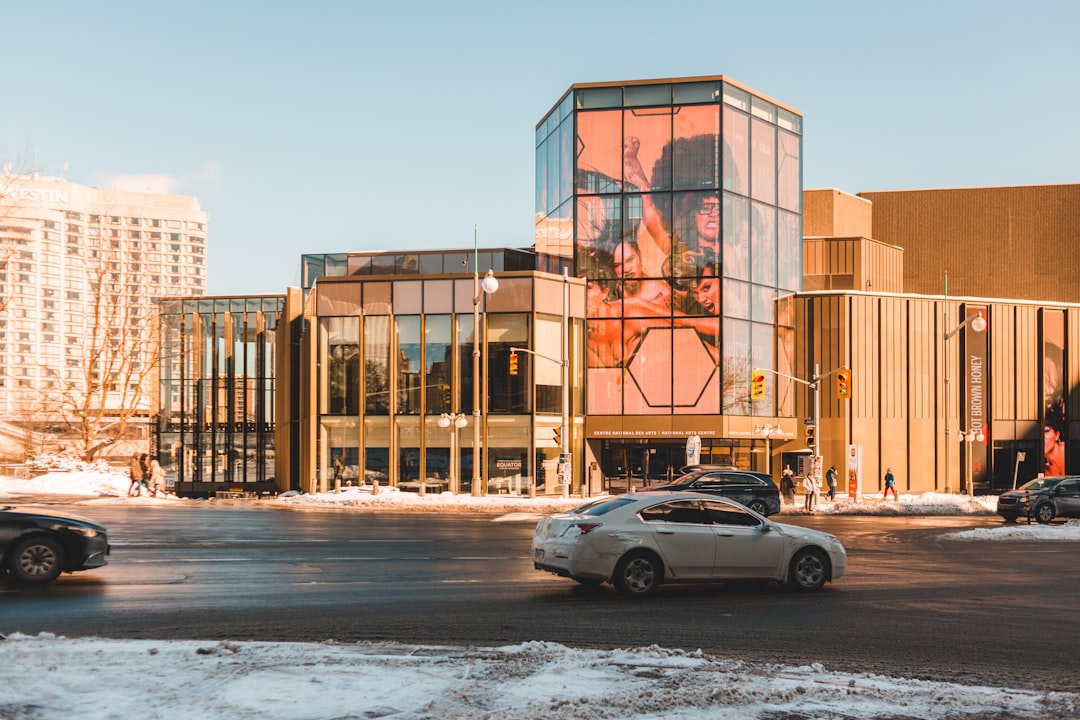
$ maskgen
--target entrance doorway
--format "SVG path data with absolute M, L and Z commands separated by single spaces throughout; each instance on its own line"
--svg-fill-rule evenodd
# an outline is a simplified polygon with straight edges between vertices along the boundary
M 597 454 L 603 475 L 603 490 L 612 493 L 624 493 L 647 486 L 672 482 L 682 475 L 682 469 L 686 464 L 686 439 L 672 440 L 615 439 L 599 441 L 600 448 Z M 702 439 L 700 463 L 730 466 L 750 470 L 756 470 L 752 462 L 752 440 Z

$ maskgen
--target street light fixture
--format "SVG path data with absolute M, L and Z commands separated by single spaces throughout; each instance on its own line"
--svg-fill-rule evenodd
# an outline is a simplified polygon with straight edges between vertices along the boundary
M 449 491 L 455 496 L 458 492 L 457 470 L 459 465 L 457 437 L 457 430 L 467 425 L 466 415 L 462 413 L 442 413 L 438 421 L 439 428 L 450 428 L 450 465 L 448 475 L 448 481 Z
M 478 267 L 478 253 L 476 229 L 474 225 L 474 272 L 473 295 L 473 333 L 474 337 L 473 358 L 473 413 L 474 419 L 473 432 L 472 495 L 478 497 L 486 494 L 481 484 L 480 460 L 481 428 L 481 394 L 480 390 L 481 378 L 480 370 L 481 334 L 480 315 L 481 289 L 485 295 L 490 295 L 497 291 L 499 284 L 490 267 L 481 283 L 479 278 Z
M 781 430 L 780 425 L 764 424 L 766 425 L 759 425 L 754 427 L 754 433 L 763 434 L 766 442 L 765 472 L 771 475 L 771 438 L 774 432 Z

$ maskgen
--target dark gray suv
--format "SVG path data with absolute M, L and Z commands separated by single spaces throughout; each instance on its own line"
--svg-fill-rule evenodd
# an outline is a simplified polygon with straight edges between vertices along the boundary
M 739 503 L 763 516 L 768 516 L 779 512 L 781 507 L 778 487 L 768 474 L 736 469 L 719 468 L 715 466 L 690 466 L 685 468 L 686 474 L 672 483 L 644 488 L 639 492 L 697 492 L 724 497 Z
M 1017 489 L 1000 494 L 996 511 L 1008 522 L 1012 522 L 1021 517 L 1027 517 L 1028 513 L 1040 523 L 1048 523 L 1056 517 L 1080 518 L 1080 476 L 1037 477 Z

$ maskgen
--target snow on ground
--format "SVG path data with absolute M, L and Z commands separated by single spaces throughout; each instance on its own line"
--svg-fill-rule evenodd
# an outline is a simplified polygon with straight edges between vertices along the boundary
M 241 717 L 271 720 L 390 718 L 576 720 L 584 717 L 635 720 L 738 720 L 896 718 L 995 718 L 1074 719 L 1080 711 L 1080 695 L 1009 690 L 861 674 L 834 673 L 818 664 L 802 667 L 746 663 L 690 651 L 650 647 L 613 650 L 580 650 L 542 641 L 495 648 L 432 647 L 389 643 L 338 644 L 74 639 L 13 634 L 0 644 L 5 661 L 0 674 L 0 717 L 33 720 L 168 718 L 172 720 L 234 720 Z
M 230 720 L 255 717 L 266 720 L 426 719 L 557 720 L 585 717 L 636 720 L 744 720 L 888 718 L 973 719 L 1035 718 L 1053 720 L 1080 717 L 1080 695 L 968 686 L 865 674 L 834 673 L 819 664 L 800 667 L 746 663 L 693 651 L 652 647 L 586 651 L 540 641 L 505 647 L 439 647 L 386 643 L 339 644 L 125 640 L 11 634 L 0 642 L 0 718 L 23 720 L 166 718 L 173 720 Z M 46 495 L 67 496 L 73 504 L 188 505 L 194 503 L 276 503 L 300 510 L 335 508 L 351 511 L 464 511 L 492 513 L 492 521 L 518 520 L 579 505 L 583 499 L 418 495 L 393 489 L 345 488 L 342 493 L 292 494 L 257 501 L 127 498 L 127 474 L 105 468 L 71 467 L 30 479 L 0 478 L 0 503 Z M 820 514 L 993 515 L 996 498 L 928 493 L 886 502 L 879 496 L 821 502 Z M 1017 523 L 947 534 L 956 541 L 1080 541 L 1080 521 L 1048 525 Z M 783 515 L 803 514 L 801 498 L 795 506 L 784 506 Z

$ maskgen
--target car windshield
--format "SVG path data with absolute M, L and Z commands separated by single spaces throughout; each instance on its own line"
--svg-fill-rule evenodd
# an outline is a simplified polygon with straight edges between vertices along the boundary
M 623 497 L 617 498 L 606 498 L 597 500 L 578 507 L 570 511 L 570 513 L 593 516 L 599 516 L 626 505 L 635 502 L 635 498 Z
M 1036 478 L 1020 486 L 1019 490 L 1026 491 L 1038 491 L 1052 488 L 1062 481 L 1064 477 L 1043 477 L 1041 478 Z

